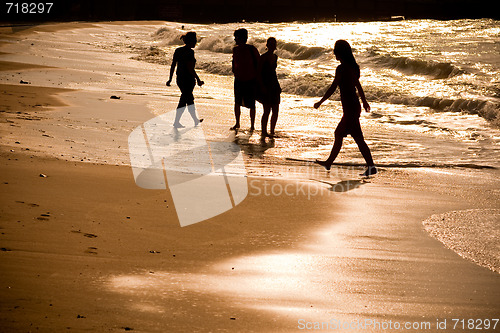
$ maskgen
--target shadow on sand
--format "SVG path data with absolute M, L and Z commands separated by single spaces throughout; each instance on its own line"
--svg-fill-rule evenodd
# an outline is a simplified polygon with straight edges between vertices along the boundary
M 347 192 L 355 189 L 366 183 L 367 183 L 367 181 L 362 179 L 347 180 L 343 180 L 339 182 L 335 183 L 328 182 L 320 180 L 312 179 L 311 180 L 326 184 L 330 186 L 329 191 L 341 193 L 343 192 Z

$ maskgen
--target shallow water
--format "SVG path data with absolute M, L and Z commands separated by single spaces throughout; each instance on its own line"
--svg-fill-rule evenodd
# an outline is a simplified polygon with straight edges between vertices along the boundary
M 331 51 L 337 39 L 347 39 L 351 44 L 362 70 L 361 81 L 372 108 L 372 113 L 363 115 L 362 125 L 375 158 L 380 163 L 430 165 L 464 165 L 499 166 L 500 131 L 497 127 L 500 113 L 498 76 L 500 72 L 499 45 L 500 23 L 492 20 L 470 20 L 448 21 L 417 20 L 397 22 L 343 23 L 313 23 L 185 25 L 183 31 L 180 23 L 169 23 L 153 32 L 145 41 L 132 41 L 141 45 L 138 59 L 159 63 L 168 64 L 173 50 L 181 44 L 177 36 L 188 30 L 196 30 L 201 40 L 196 48 L 197 66 L 204 71 L 218 75 L 231 75 L 231 51 L 234 44 L 232 33 L 236 28 L 243 26 L 249 30 L 250 40 L 261 52 L 265 52 L 265 39 L 270 36 L 278 38 L 279 75 L 284 94 L 281 107 L 277 138 L 265 155 L 279 158 L 290 157 L 307 159 L 325 156 L 331 148 L 333 130 L 342 115 L 337 93 L 332 100 L 317 112 L 311 106 L 331 83 L 337 63 Z M 362 162 L 353 141 L 348 141 L 338 158 Z
M 500 22 L 491 20 L 472 20 L 446 21 L 419 20 L 415 21 L 358 23 L 292 23 L 270 24 L 263 23 L 192 25 L 170 22 L 160 25 L 101 25 L 91 28 L 47 34 L 38 34 L 22 41 L 26 46 L 26 54 L 3 55 L 3 60 L 24 61 L 69 68 L 71 72 L 70 82 L 63 74 L 56 82 L 49 82 L 43 73 L 30 73 L 29 77 L 33 84 L 80 89 L 90 92 L 143 96 L 155 116 L 174 109 L 179 93 L 176 87 L 165 87 L 171 56 L 180 43 L 179 36 L 187 30 L 197 31 L 201 39 L 195 50 L 200 74 L 207 84 L 194 90 L 199 115 L 208 119 L 203 125 L 208 140 L 230 140 L 239 144 L 245 154 L 252 175 L 268 175 L 274 169 L 309 166 L 307 162 L 290 161 L 290 159 L 308 160 L 327 157 L 333 142 L 333 133 L 342 113 L 337 93 L 317 111 L 311 107 L 332 81 L 337 62 L 331 52 L 336 39 L 343 38 L 351 42 L 362 71 L 361 80 L 372 108 L 371 114 L 363 112 L 361 121 L 366 140 L 378 165 L 424 167 L 500 167 L 500 129 L 495 125 L 499 110 L 498 77 L 500 71 L 499 50 Z M 284 90 L 275 140 L 261 141 L 259 133 L 262 108 L 257 105 L 257 132 L 248 133 L 249 119 L 244 109 L 242 117 L 242 131 L 235 136 L 227 130 L 233 123 L 232 108 L 233 91 L 230 68 L 233 30 L 243 26 L 250 31 L 250 41 L 263 53 L 267 35 L 278 38 L 279 72 L 280 82 Z M 118 149 L 108 149 L 104 159 L 96 149 L 81 148 L 96 161 L 119 164 L 129 164 L 126 146 L 119 145 Z M 359 166 L 364 162 L 353 140 L 347 137 L 337 162 Z M 19 83 L 15 73 L 3 72 L 0 77 L 5 83 Z M 130 124 L 121 123 L 114 126 L 119 130 L 130 131 Z M 80 159 L 77 149 L 72 149 L 71 156 Z

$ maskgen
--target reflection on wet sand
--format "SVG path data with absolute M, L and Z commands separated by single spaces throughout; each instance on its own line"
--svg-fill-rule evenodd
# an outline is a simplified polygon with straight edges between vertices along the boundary
M 413 192 L 405 190 L 392 190 L 390 197 L 384 187 L 371 184 L 365 195 L 338 194 L 336 198 L 340 207 L 332 217 L 332 223 L 307 230 L 307 240 L 300 245 L 253 252 L 216 261 L 196 264 L 200 268 L 190 272 L 181 270 L 146 272 L 110 276 L 106 284 L 109 291 L 124 294 L 135 299 L 131 306 L 145 311 L 158 311 L 164 304 L 174 300 L 180 307 L 190 303 L 197 308 L 197 315 L 213 306 L 215 298 L 243 311 L 265 312 L 280 318 L 280 323 L 296 328 L 298 317 L 313 320 L 328 320 L 332 317 L 347 320 L 374 318 L 413 320 L 424 318 L 436 319 L 452 315 L 493 314 L 499 306 L 495 286 L 496 276 L 470 263 L 464 261 L 427 236 L 420 223 L 429 213 L 428 208 L 422 209 L 424 203 L 432 202 L 430 210 L 441 210 L 451 205 L 448 199 L 433 195 L 416 197 Z M 138 306 L 145 299 L 147 306 Z M 455 279 L 460 273 L 463 278 Z

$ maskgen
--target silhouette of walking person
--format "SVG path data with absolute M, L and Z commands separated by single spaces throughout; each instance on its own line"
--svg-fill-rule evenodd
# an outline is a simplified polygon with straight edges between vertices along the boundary
M 280 99 L 281 89 L 276 72 L 278 56 L 274 54 L 277 44 L 276 39 L 273 37 L 268 38 L 266 45 L 268 51 L 261 55 L 258 68 L 260 92 L 259 100 L 263 105 L 263 115 L 261 120 L 262 136 L 264 138 L 268 136 L 274 137 L 275 133 L 275 129 L 278 118 Z M 270 127 L 270 135 L 267 131 L 267 122 L 272 111 Z
M 368 176 L 376 174 L 377 170 L 374 164 L 370 150 L 364 139 L 360 124 L 359 118 L 361 113 L 360 97 L 366 112 L 370 112 L 370 107 L 367 101 L 363 90 L 359 81 L 360 75 L 360 69 L 353 55 L 352 50 L 348 42 L 344 40 L 337 40 L 334 47 L 334 54 L 341 64 L 337 67 L 334 80 L 332 84 L 320 101 L 313 105 L 317 108 L 334 93 L 337 87 L 339 87 L 342 106 L 343 110 L 343 116 L 336 129 L 334 143 L 329 158 L 324 161 L 316 160 L 316 163 L 324 167 L 328 171 L 336 158 L 342 146 L 343 138 L 350 134 L 355 141 L 367 164 L 367 170 L 361 175 Z M 357 89 L 359 96 L 355 93 Z
M 229 129 L 236 130 L 240 128 L 241 105 L 250 109 L 251 129 L 249 130 L 254 131 L 255 115 L 256 81 L 258 63 L 260 55 L 256 48 L 252 45 L 247 44 L 248 36 L 248 31 L 244 28 L 235 30 L 234 34 L 236 46 L 233 48 L 232 69 L 235 78 L 234 81 L 234 91 L 235 103 L 234 112 L 236 122 L 234 126 Z
M 173 125 L 176 129 L 185 127 L 180 123 L 180 119 L 187 105 L 187 108 L 196 126 L 204 119 L 198 119 L 195 108 L 193 91 L 196 83 L 201 87 L 204 83 L 200 79 L 195 71 L 195 65 L 196 61 L 193 48 L 196 46 L 197 40 L 196 32 L 189 32 L 181 37 L 185 45 L 176 49 L 174 53 L 170 71 L 169 79 L 166 83 L 167 86 L 170 86 L 176 66 L 177 66 L 176 77 L 176 82 L 181 92 L 181 94 L 176 112 L 175 120 Z

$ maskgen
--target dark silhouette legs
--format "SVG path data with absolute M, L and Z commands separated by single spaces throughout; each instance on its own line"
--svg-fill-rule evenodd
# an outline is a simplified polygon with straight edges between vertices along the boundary
M 183 126 L 180 122 L 181 117 L 186 108 L 186 105 L 181 106 L 181 102 L 180 101 L 176 111 L 175 120 L 173 126 L 176 128 L 183 128 L 186 126 Z M 195 127 L 196 126 L 204 120 L 202 119 L 198 119 L 197 115 L 196 114 L 196 109 L 194 104 L 189 104 L 191 105 L 187 105 L 188 112 L 189 112 L 194 122 Z
M 254 107 L 250 109 L 250 114 L 251 126 L 250 130 L 253 131 L 255 129 L 255 125 L 256 111 L 255 107 Z
M 361 153 L 367 164 L 367 168 L 365 172 L 361 175 L 367 177 L 371 175 L 377 174 L 377 170 L 374 164 L 370 150 L 363 137 L 364 136 L 359 136 L 361 137 L 354 137 L 354 139 Z
M 374 164 L 370 150 L 363 137 L 359 137 L 354 137 L 354 139 L 361 153 L 367 164 L 367 166 L 374 166 Z
M 273 135 L 274 137 L 275 132 L 275 128 L 277 123 L 279 110 L 279 105 L 280 104 L 276 105 L 272 108 L 271 123 L 271 135 Z
M 270 129 L 270 136 L 274 136 L 275 132 L 275 129 L 278 117 L 279 109 L 279 104 L 275 105 L 263 105 L 263 115 L 261 121 L 262 136 L 264 137 L 269 136 L 269 134 L 267 131 L 267 126 L 269 118 L 269 116 L 272 111 Z
M 173 126 L 176 128 L 185 128 L 180 122 L 181 117 L 187 105 L 188 111 L 189 112 L 196 126 L 204 119 L 198 119 L 194 103 L 194 99 L 193 92 L 195 85 L 194 78 L 193 81 L 189 81 L 185 82 L 181 80 L 178 80 L 177 83 L 181 91 L 181 95 L 179 101 L 176 112 L 175 120 Z
M 362 155 L 366 162 L 368 169 L 361 175 L 366 176 L 374 175 L 378 172 L 374 164 L 372 156 L 369 148 L 365 141 L 363 135 L 353 137 Z M 339 153 L 342 146 L 343 140 L 343 136 L 336 134 L 334 142 L 330 155 L 326 161 L 316 160 L 316 163 L 322 166 L 327 170 L 330 170 L 331 166 L 335 160 Z
M 332 164 L 338 155 L 342 146 L 344 136 L 337 134 L 335 134 L 334 144 L 330 153 L 330 155 L 326 161 L 324 161 L 316 160 L 316 163 L 324 167 L 325 167 L 326 170 L 330 170 Z
M 241 106 L 236 104 L 235 103 L 234 111 L 236 123 L 232 128 L 231 126 L 231 130 L 236 130 L 240 128 L 240 124 Z
M 269 117 L 271 111 L 271 107 L 268 105 L 264 105 L 263 108 L 263 114 L 261 120 L 261 132 L 262 137 L 270 136 L 269 135 L 267 131 L 267 125 Z
M 240 128 L 240 122 L 241 110 L 241 106 L 237 104 L 235 104 L 234 112 L 235 116 L 236 122 L 234 126 L 229 129 L 231 130 L 236 130 Z M 252 131 L 256 128 L 254 127 L 256 114 L 255 106 L 254 108 L 250 108 L 250 114 L 251 126 L 250 130 Z

